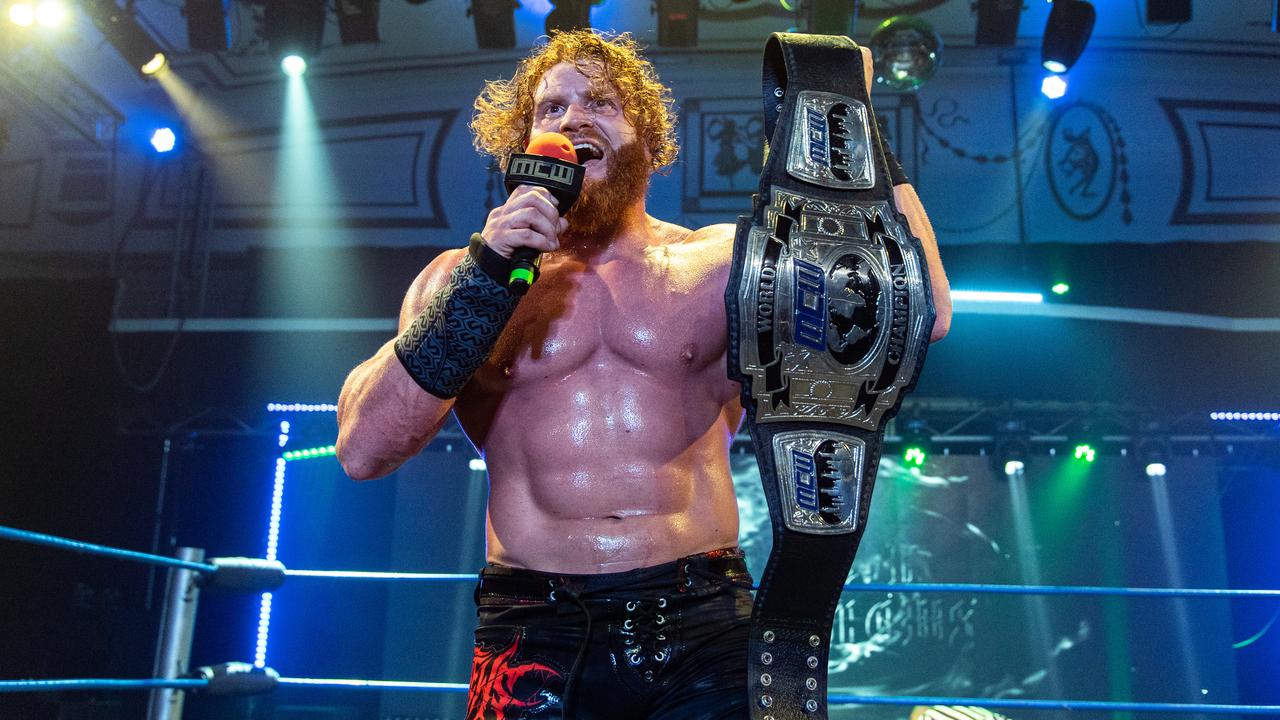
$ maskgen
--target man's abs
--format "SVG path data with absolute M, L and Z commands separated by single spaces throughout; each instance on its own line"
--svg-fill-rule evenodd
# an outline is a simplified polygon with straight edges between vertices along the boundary
M 613 572 L 652 565 L 737 543 L 737 509 L 728 462 L 728 443 L 738 417 L 725 409 L 721 386 L 709 387 L 696 376 L 687 376 L 684 383 L 661 380 L 632 368 L 606 372 L 589 366 L 561 380 L 540 383 L 540 392 L 514 390 L 494 407 L 482 443 L 490 472 L 488 559 L 493 562 L 543 571 L 573 573 Z M 461 408 L 458 415 L 467 429 L 469 414 Z

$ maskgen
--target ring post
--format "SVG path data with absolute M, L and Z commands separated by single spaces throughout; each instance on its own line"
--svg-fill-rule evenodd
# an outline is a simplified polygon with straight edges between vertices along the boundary
M 168 679 L 176 678 L 186 673 L 189 664 L 195 617 L 199 598 L 198 573 L 191 569 L 173 568 L 169 572 L 152 677 Z M 181 720 L 184 694 L 181 690 L 166 688 L 151 691 L 147 720 Z M 203 562 L 205 553 L 202 548 L 181 547 L 176 550 L 178 559 L 194 562 Z

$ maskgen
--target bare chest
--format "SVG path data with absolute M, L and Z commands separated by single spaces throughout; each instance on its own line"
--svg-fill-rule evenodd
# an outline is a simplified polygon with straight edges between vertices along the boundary
M 716 287 L 711 273 L 685 267 L 648 263 L 609 263 L 597 269 L 565 264 L 548 269 L 520 306 L 500 341 L 487 369 L 490 376 L 512 390 L 526 382 L 555 382 L 583 369 L 632 370 L 674 382 L 722 363 L 726 345 L 726 327 L 722 288 Z

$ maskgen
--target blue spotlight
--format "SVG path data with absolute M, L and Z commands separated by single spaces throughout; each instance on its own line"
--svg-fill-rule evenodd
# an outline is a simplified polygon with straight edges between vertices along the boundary
M 173 150 L 176 145 L 176 134 L 170 127 L 161 127 L 153 132 L 150 138 L 150 142 L 154 149 L 159 153 L 167 153 Z
M 1067 81 L 1063 75 L 1052 74 L 1045 77 L 1042 82 L 1041 91 L 1043 95 L 1052 100 L 1056 100 L 1064 96 L 1067 89 Z

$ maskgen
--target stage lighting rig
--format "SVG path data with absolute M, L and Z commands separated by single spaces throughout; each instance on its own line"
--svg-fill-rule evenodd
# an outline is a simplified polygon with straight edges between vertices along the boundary
M 96 27 L 128 63 L 142 74 L 148 76 L 154 75 L 167 65 L 167 59 L 163 49 L 141 26 L 134 15 L 131 6 L 127 9 L 119 6 L 112 0 L 88 0 L 83 6 Z
M 263 36 L 274 57 L 281 60 L 292 55 L 308 60 L 319 54 L 322 44 L 326 12 L 325 0 L 266 0 L 263 18 Z
M 1140 426 L 1135 436 L 1134 445 L 1135 462 L 1144 469 L 1145 475 L 1149 478 L 1163 477 L 1166 473 L 1166 465 L 1172 457 L 1172 444 L 1167 430 L 1159 422 L 1145 421 Z
M 517 6 L 516 0 L 473 0 L 466 13 L 473 19 L 478 49 L 509 49 L 514 47 L 516 41 L 514 19 L 514 12 Z
M 1007 477 L 1013 477 L 1023 472 L 1031 455 L 1030 434 L 1025 423 L 1020 420 L 1011 419 L 998 422 L 994 438 L 994 446 L 993 461 L 997 464 L 997 469 Z
M 552 8 L 545 18 L 545 30 L 549 34 L 555 31 L 566 31 L 590 28 L 590 10 L 592 3 L 588 0 L 550 0 Z
M 658 17 L 658 31 L 659 45 L 666 47 L 692 47 L 697 46 L 699 14 L 699 0 L 657 0 L 656 10 Z
M 1067 72 L 1079 58 L 1088 42 L 1096 20 L 1096 13 L 1093 5 L 1085 0 L 1054 0 L 1046 25 L 1042 42 L 1041 59 L 1043 67 L 1051 72 L 1061 74 Z
M 903 442 L 902 458 L 905 465 L 913 467 L 920 467 L 924 465 L 931 450 L 930 444 L 932 439 L 926 421 L 917 416 L 905 421 L 902 434 Z

